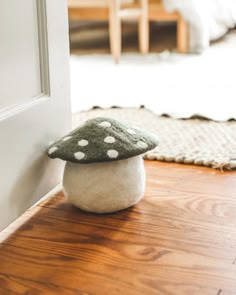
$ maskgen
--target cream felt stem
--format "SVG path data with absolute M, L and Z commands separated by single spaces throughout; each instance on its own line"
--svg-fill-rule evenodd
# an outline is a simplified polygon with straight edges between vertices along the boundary
M 63 180 L 63 185 L 65 193 L 69 202 L 83 210 L 98 213 L 109 213 L 121 210 L 129 207 L 135 204 L 140 200 L 144 193 L 145 185 L 145 172 L 142 156 L 137 156 L 128 159 L 110 162 L 85 164 L 79 164 L 68 162 L 66 163 Z

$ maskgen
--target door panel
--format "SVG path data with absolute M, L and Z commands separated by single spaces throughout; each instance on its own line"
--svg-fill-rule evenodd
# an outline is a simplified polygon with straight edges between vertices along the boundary
M 0 0 L 0 37 L 4 42 L 4 46 L 0 48 L 0 133 L 1 137 L 0 148 L 0 229 L 6 226 L 57 185 L 60 182 L 63 162 L 49 160 L 46 155 L 46 151 L 49 144 L 71 129 L 71 114 L 69 92 L 69 60 L 67 10 L 67 2 L 63 0 Z
M 37 14 L 37 2 L 30 0 L 19 1 L 13 0 L 1 0 L 0 19 L 0 27 L 1 45 L 0 49 L 1 59 L 1 74 L 4 75 L 4 82 L 1 86 L 1 94 L 4 98 L 1 102 L 0 108 L 12 105 L 34 97 L 41 93 L 41 89 L 39 59 L 38 29 Z M 14 85 L 18 87 L 9 87 L 9 85 Z

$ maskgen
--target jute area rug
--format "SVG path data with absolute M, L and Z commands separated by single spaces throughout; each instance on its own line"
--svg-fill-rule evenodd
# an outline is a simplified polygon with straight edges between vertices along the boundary
M 73 117 L 73 127 L 75 128 L 88 119 L 100 116 L 109 117 L 122 120 L 149 131 L 159 136 L 160 140 L 160 144 L 156 149 L 151 151 L 144 155 L 144 159 L 181 163 L 198 165 L 210 167 L 223 170 L 231 170 L 236 169 L 236 121 L 221 122 L 199 119 L 189 119 L 185 120 L 172 118 L 163 116 L 159 116 L 144 108 L 137 109 L 133 108 L 112 108 L 110 109 L 94 109 L 89 111 L 76 113 Z

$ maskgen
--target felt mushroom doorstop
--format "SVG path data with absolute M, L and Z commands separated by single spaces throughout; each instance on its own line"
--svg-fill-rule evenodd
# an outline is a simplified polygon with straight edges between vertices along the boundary
M 154 148 L 158 145 L 158 141 L 157 137 L 138 128 L 132 127 L 125 123 L 109 118 L 96 118 L 87 121 L 82 125 L 49 147 L 48 154 L 50 158 L 59 158 L 66 161 L 63 179 L 63 188 L 68 201 L 83 210 L 98 213 L 109 213 L 121 210 L 129 207 L 135 204 L 140 200 L 144 193 L 145 185 L 145 173 L 142 154 Z

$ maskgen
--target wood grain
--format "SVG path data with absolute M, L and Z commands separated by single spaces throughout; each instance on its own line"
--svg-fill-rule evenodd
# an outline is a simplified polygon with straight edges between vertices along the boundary
M 103 294 L 116 295 L 120 294 L 131 295 L 148 294 L 186 295 L 193 294 L 220 295 L 236 294 L 236 211 L 236 172 L 224 173 L 207 168 L 152 162 L 146 162 L 147 180 L 146 194 L 142 201 L 134 207 L 114 214 L 96 215 L 83 212 L 66 203 L 62 191 L 28 211 L 18 220 L 0 234 L 0 294 L 69 294 L 98 295 Z

